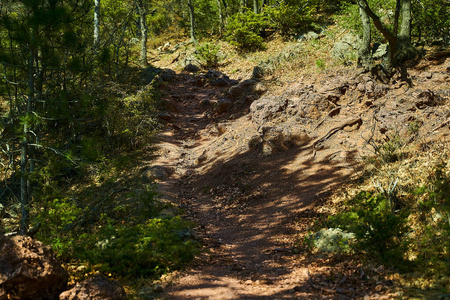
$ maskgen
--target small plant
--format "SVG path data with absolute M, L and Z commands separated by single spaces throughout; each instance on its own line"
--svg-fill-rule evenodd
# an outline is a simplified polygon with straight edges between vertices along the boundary
M 322 59 L 317 59 L 315 62 L 317 68 L 320 68 L 318 69 L 324 70 L 325 68 L 325 61 Z
M 205 43 L 197 47 L 195 54 L 196 58 L 200 59 L 205 65 L 207 67 L 216 67 L 219 63 L 221 59 L 219 55 L 220 46 L 208 43 Z
M 356 240 L 354 247 L 358 250 L 366 251 L 370 255 L 375 256 L 386 262 L 399 262 L 403 261 L 403 256 L 406 252 L 409 243 L 406 237 L 409 228 L 406 223 L 408 215 L 407 211 L 392 212 L 390 203 L 383 195 L 370 192 L 361 192 L 348 203 L 350 207 L 349 211 L 341 213 L 329 219 L 329 227 L 338 227 L 342 229 L 355 234 Z
M 418 133 L 421 126 L 420 122 L 415 121 L 408 124 L 408 132 L 413 135 Z

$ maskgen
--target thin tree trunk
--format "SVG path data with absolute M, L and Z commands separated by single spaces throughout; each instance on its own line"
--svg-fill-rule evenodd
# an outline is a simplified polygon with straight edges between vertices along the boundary
M 224 17 L 222 7 L 222 5 L 220 0 L 216 0 L 218 9 L 219 16 L 220 22 L 220 31 L 222 31 L 224 26 Z
M 26 119 L 23 126 L 23 136 L 21 144 L 20 157 L 20 192 L 21 214 L 20 233 L 23 235 L 27 234 L 29 222 L 29 196 L 28 192 L 29 188 L 28 175 L 28 146 L 29 142 L 28 137 L 29 132 L 28 119 L 32 111 L 32 104 L 34 100 L 34 65 L 35 57 L 34 42 L 37 30 L 33 29 L 32 32 L 30 47 L 30 57 L 28 71 L 28 93 L 26 109 L 25 113 Z
M 140 64 L 143 68 L 148 67 L 147 54 L 148 29 L 146 15 L 147 17 L 147 11 L 144 3 L 143 0 L 138 0 L 138 8 L 140 20 L 141 38 L 140 62 Z
M 259 5 L 258 0 L 253 0 L 253 10 L 255 14 L 258 14 L 259 12 Z
M 402 0 L 401 10 L 401 14 L 402 16 L 399 37 L 401 43 L 405 42 L 407 43 L 411 43 L 411 0 Z
M 190 28 L 191 42 L 196 43 L 195 28 L 195 14 L 194 7 L 192 1 L 193 0 L 188 0 L 188 4 L 190 19 Z
M 375 26 L 382 34 L 388 41 L 389 45 L 388 50 L 388 54 L 386 62 L 386 67 L 389 71 L 390 68 L 391 70 L 394 63 L 394 56 L 397 50 L 397 36 L 393 33 L 382 23 L 380 19 L 370 8 L 366 0 L 359 0 L 358 3 L 359 7 L 373 20 Z
M 100 38 L 100 0 L 94 0 L 94 42 L 93 44 L 95 49 L 97 49 L 99 44 Z
M 358 65 L 366 71 L 368 71 L 371 66 L 372 62 L 372 53 L 370 44 L 371 42 L 371 32 L 370 19 L 367 13 L 359 6 L 359 13 L 361 18 L 363 30 L 363 39 L 359 47 L 358 56 Z

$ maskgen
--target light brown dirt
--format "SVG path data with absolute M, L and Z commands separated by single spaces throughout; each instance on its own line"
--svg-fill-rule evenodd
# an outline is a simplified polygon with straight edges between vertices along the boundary
M 361 164 L 361 156 L 368 154 L 367 137 L 375 130 L 378 135 L 383 134 L 385 124 L 375 118 L 380 109 L 390 109 L 393 97 L 417 96 L 424 87 L 407 88 L 400 83 L 385 95 L 375 98 L 365 90 L 357 88 L 357 81 L 340 100 L 341 110 L 337 117 L 328 115 L 333 107 L 318 112 L 319 116 L 306 126 L 309 138 L 289 148 L 269 154 L 249 149 L 248 142 L 251 137 L 258 134 L 258 129 L 246 111 L 229 111 L 224 114 L 215 114 L 213 106 L 204 105 L 204 100 L 218 100 L 225 94 L 226 88 L 214 87 L 208 84 L 198 86 L 198 75 L 179 73 L 163 86 L 163 98 L 170 103 L 170 117 L 161 133 L 157 160 L 152 164 L 172 167 L 175 171 L 170 177 L 159 181 L 160 190 L 166 198 L 184 210 L 187 216 L 198 224 L 197 233 L 205 248 L 204 252 L 165 289 L 160 299 L 390 299 L 396 296 L 392 281 L 384 281 L 375 275 L 369 281 L 360 263 L 347 258 L 329 259 L 326 254 L 308 256 L 296 252 L 297 230 L 293 220 L 304 220 L 303 231 L 308 227 L 306 223 L 315 219 L 313 208 L 336 188 L 356 176 Z M 422 107 L 408 112 L 406 103 L 405 114 L 415 115 L 413 120 L 423 120 Z M 362 126 L 342 126 L 345 122 L 358 116 L 362 119 Z M 326 87 L 330 78 L 324 77 L 313 82 L 318 89 Z M 441 110 L 435 110 L 437 124 L 429 124 L 430 129 L 442 123 Z M 435 132 L 437 139 L 448 134 L 447 125 Z M 438 90 L 448 87 L 448 76 L 439 82 Z M 427 79 L 417 73 L 417 82 Z M 299 80 L 299 86 L 312 83 Z M 339 129 L 330 134 L 333 128 Z

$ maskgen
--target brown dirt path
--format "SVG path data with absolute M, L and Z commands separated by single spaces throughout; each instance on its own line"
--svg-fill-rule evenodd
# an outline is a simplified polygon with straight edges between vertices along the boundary
M 292 252 L 296 232 L 292 221 L 308 211 L 314 206 L 315 201 L 349 178 L 355 168 L 346 161 L 313 160 L 312 141 L 305 141 L 302 145 L 265 157 L 242 146 L 243 136 L 250 136 L 256 129 L 247 116 L 221 122 L 218 116 L 214 116 L 211 106 L 204 105 L 205 100 L 218 100 L 226 89 L 207 85 L 198 86 L 197 76 L 186 74 L 177 74 L 171 81 L 163 85 L 163 98 L 170 103 L 170 115 L 161 136 L 158 153 L 159 157 L 153 164 L 168 167 L 174 171 L 170 177 L 159 182 L 161 192 L 170 200 L 185 210 L 187 217 L 198 223 L 197 233 L 204 243 L 206 250 L 193 264 L 166 288 L 160 299 L 351 299 L 365 294 L 359 290 L 368 290 L 348 284 L 340 290 L 323 288 L 313 283 L 311 278 L 330 270 L 330 265 L 314 263 L 306 257 Z M 343 284 L 346 280 L 346 276 L 338 278 Z

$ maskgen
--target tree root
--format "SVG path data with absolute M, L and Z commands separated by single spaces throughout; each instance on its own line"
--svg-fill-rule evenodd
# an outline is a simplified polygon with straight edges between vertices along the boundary
M 362 119 L 359 117 L 360 118 L 352 119 L 332 129 L 324 136 L 315 141 L 312 146 L 314 152 L 313 153 L 313 157 L 314 159 L 316 155 L 316 151 L 322 149 L 323 145 L 320 147 L 316 147 L 328 139 L 337 132 L 343 129 L 348 126 L 353 126 L 358 123 L 358 127 L 357 130 L 362 124 Z

